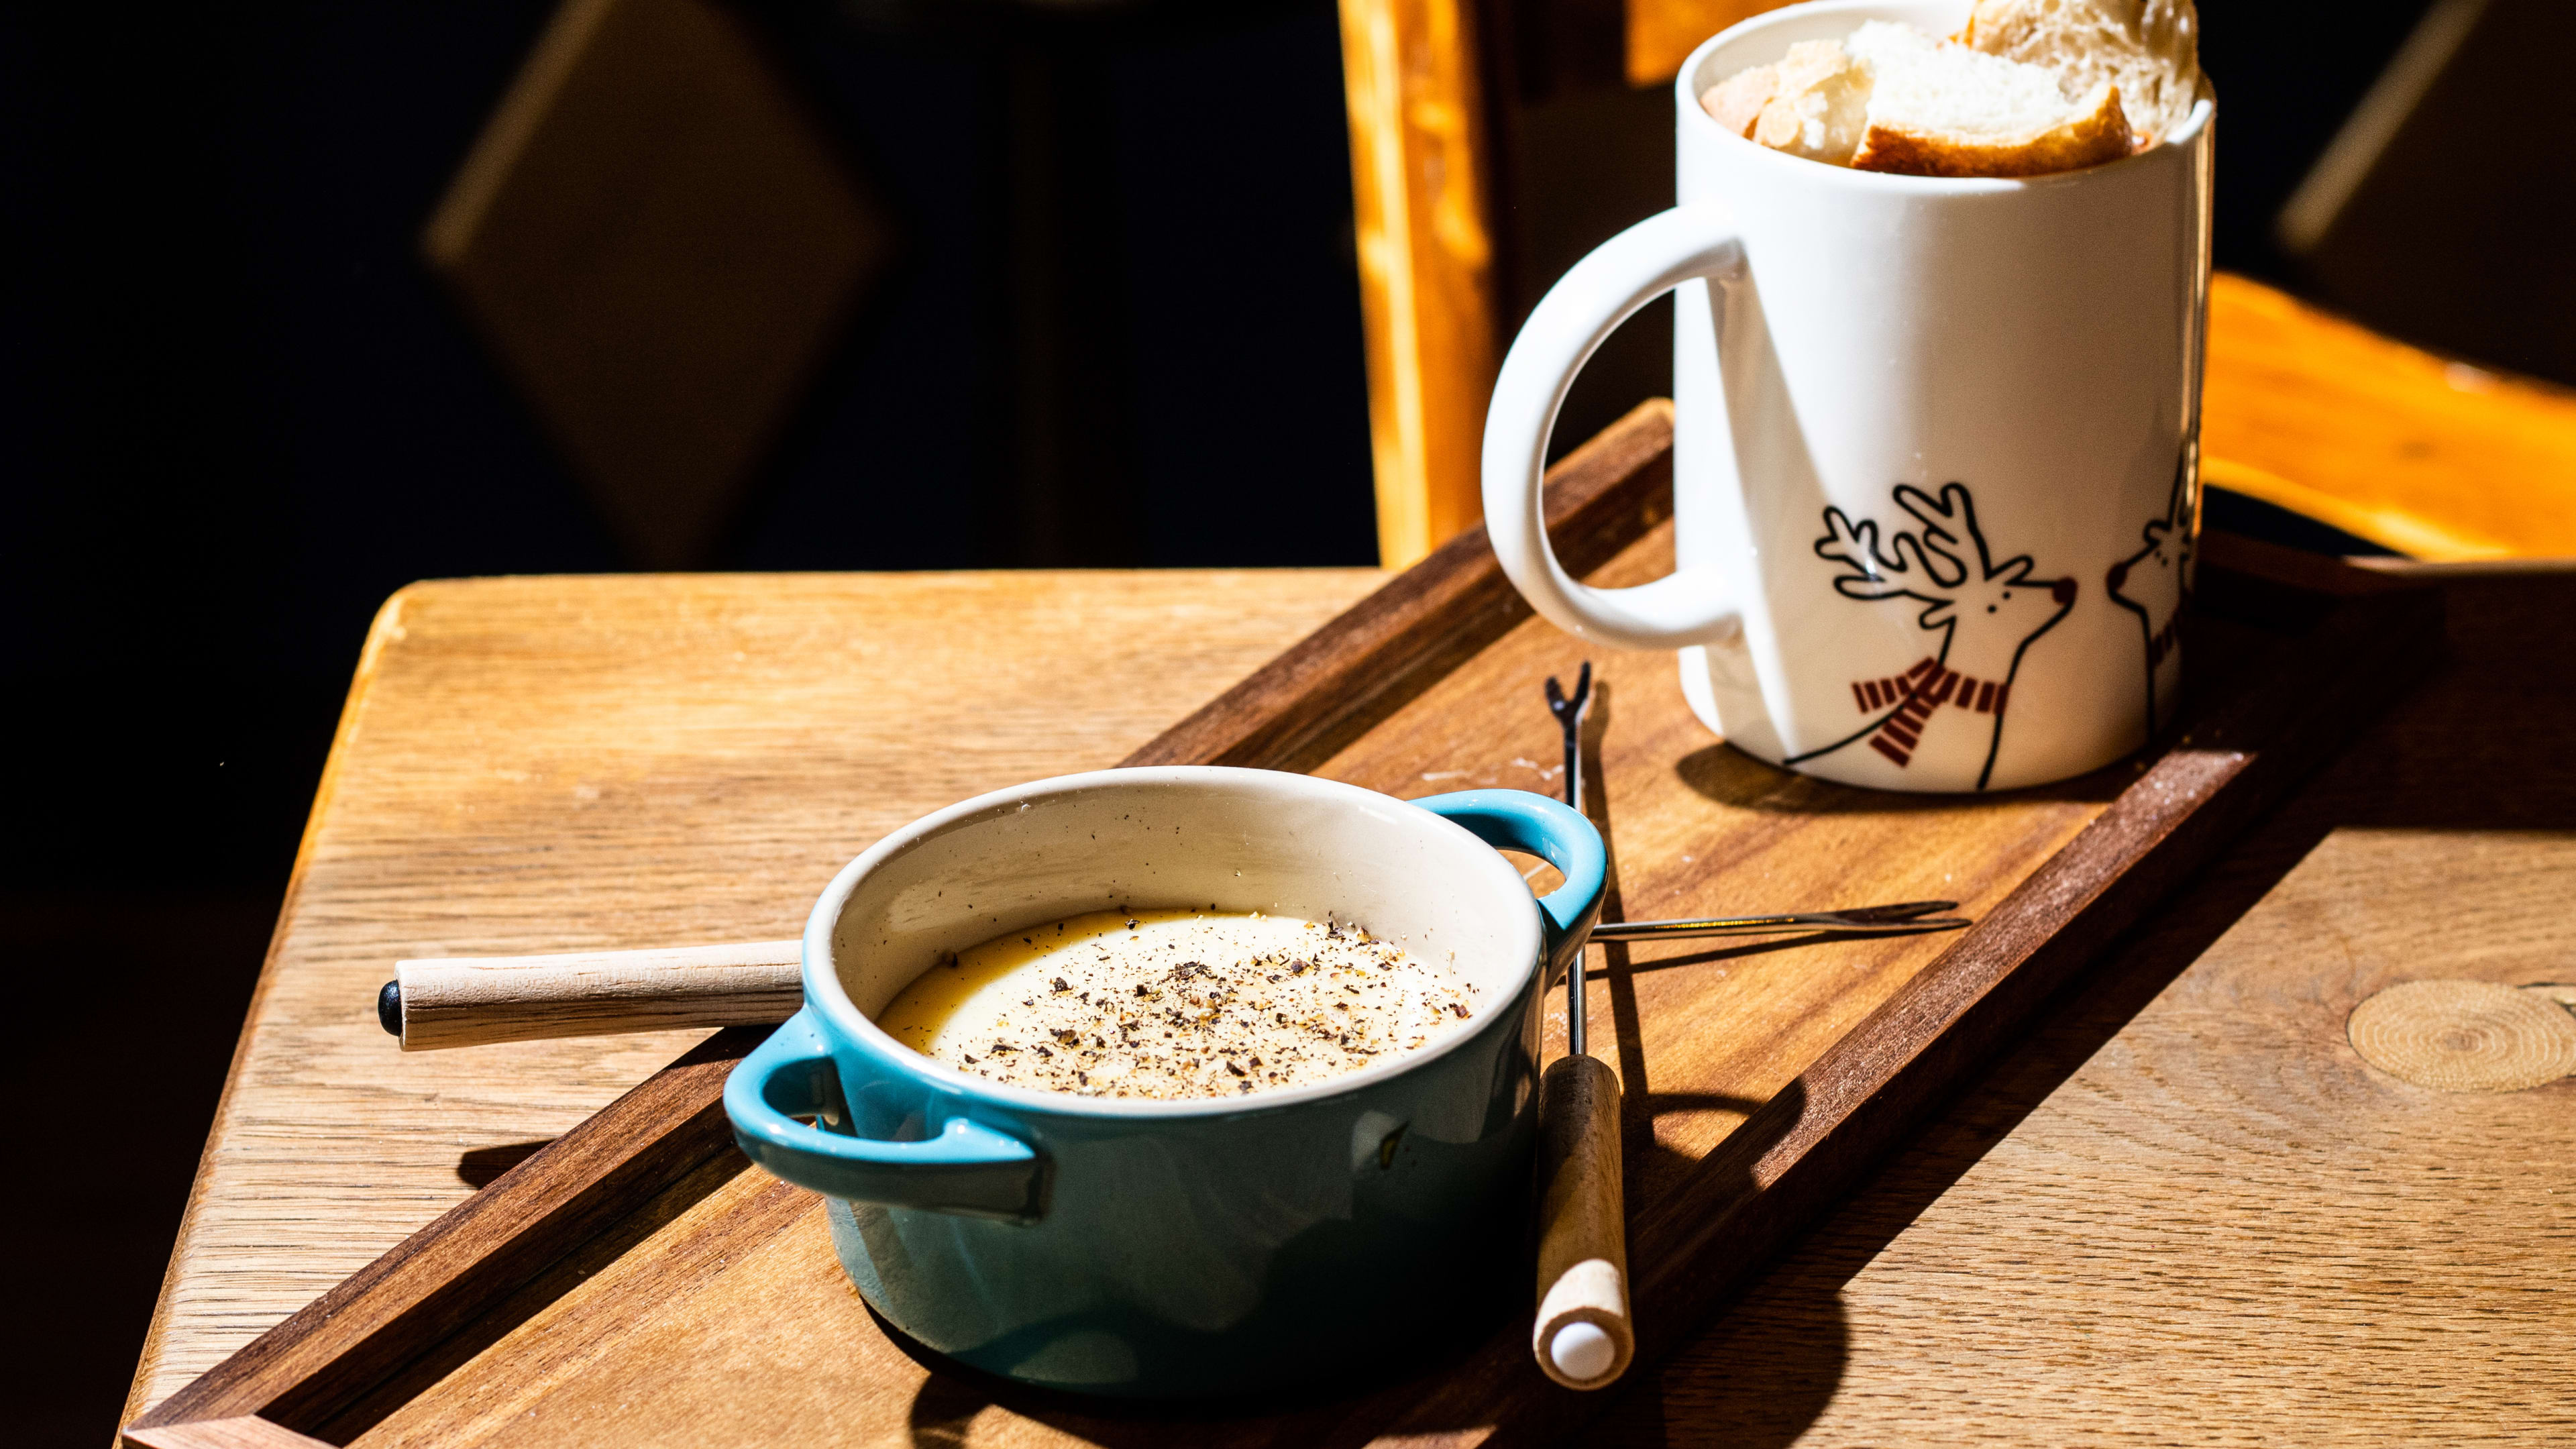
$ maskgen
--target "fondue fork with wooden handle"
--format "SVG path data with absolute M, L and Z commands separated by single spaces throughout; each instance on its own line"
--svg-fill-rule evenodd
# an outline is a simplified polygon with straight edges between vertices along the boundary
M 1560 1385 L 1586 1390 L 1607 1387 L 1621 1376 L 1634 1354 L 1634 1330 L 1629 1314 L 1618 1078 L 1604 1061 L 1588 1053 L 1584 953 L 1577 951 L 1568 969 L 1568 1052 L 1542 1075 L 1539 1105 L 1541 1209 L 1533 1353 L 1543 1372 Z M 1938 900 L 1813 913 L 1596 924 L 1591 940 L 1648 940 L 1803 931 L 1878 934 L 1954 929 L 1971 923 L 1935 913 L 1955 909 L 1956 901 Z M 1590 701 L 1591 665 L 1585 661 L 1570 699 L 1553 676 L 1546 681 L 1545 696 L 1562 729 L 1567 803 L 1578 813 L 1584 813 L 1581 731 Z
M 1620 1083 L 1607 1064 L 1588 1052 L 1585 951 L 1577 949 L 1568 968 L 1568 1054 L 1545 1069 L 1539 1090 L 1540 1227 L 1532 1349 L 1538 1365 L 1552 1381 L 1572 1389 L 1600 1389 L 1618 1380 L 1633 1357 L 1635 1340 L 1629 1310 L 1619 1111 Z M 1547 700 L 1562 729 L 1567 803 L 1579 814 L 1584 811 L 1580 730 L 1590 701 L 1591 667 L 1586 661 L 1570 699 L 1553 676 L 1546 681 Z
M 401 960 L 377 996 L 378 1021 L 408 1051 L 668 1029 L 783 1023 L 802 1006 L 801 939 L 685 947 L 496 957 Z
M 474 958 L 402 960 L 376 997 L 379 1022 L 410 1051 L 592 1035 L 782 1023 L 801 1006 L 801 941 L 789 939 L 690 947 Z M 1936 900 L 1829 912 L 1668 921 L 1603 923 L 1593 931 L 1593 939 L 1665 939 L 1810 931 L 1882 934 L 1956 928 L 1966 920 L 1928 917 L 1956 903 Z

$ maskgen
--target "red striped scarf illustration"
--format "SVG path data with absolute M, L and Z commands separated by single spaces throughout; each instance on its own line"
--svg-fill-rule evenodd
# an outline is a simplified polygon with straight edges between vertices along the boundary
M 1947 705 L 1991 718 L 1976 788 L 1983 789 L 1993 777 L 2013 680 L 2029 645 L 2072 609 L 2078 586 L 2072 578 L 2035 578 L 2028 554 L 1994 561 L 1966 484 L 1951 481 L 1937 497 L 1908 483 L 1895 486 L 1893 499 L 1917 527 L 1892 530 L 1883 549 L 1874 520 L 1855 520 L 1832 505 L 1824 509 L 1825 536 L 1814 545 L 1817 555 L 1844 568 L 1832 582 L 1841 596 L 1858 601 L 1910 600 L 1924 606 L 1917 617 L 1919 628 L 1941 636 L 1932 653 L 1901 676 L 1853 682 L 1855 703 L 1868 719 L 1861 728 L 1829 745 L 1789 759 L 1795 765 L 1865 741 L 1901 769 L 1913 763 L 1935 711 Z

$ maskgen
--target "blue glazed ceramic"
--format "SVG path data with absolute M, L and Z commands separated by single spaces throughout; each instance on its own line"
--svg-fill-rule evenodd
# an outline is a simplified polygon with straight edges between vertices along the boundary
M 835 1249 L 858 1290 L 886 1319 L 934 1350 L 995 1374 L 1057 1388 L 1123 1397 L 1254 1393 L 1401 1362 L 1469 1327 L 1493 1286 L 1517 1296 L 1529 1194 L 1540 998 L 1598 917 L 1606 856 L 1592 825 L 1556 801 L 1516 791 L 1474 791 L 1407 803 L 1349 785 L 1271 771 L 1185 767 L 1110 771 L 1047 780 L 963 802 L 893 834 L 845 868 L 817 902 L 804 938 L 805 1008 L 732 1072 L 724 1102 L 743 1150 L 777 1176 L 826 1194 Z M 1323 1082 L 1227 1100 L 1157 1101 L 1091 1098 L 1002 1086 L 902 1048 L 870 1019 L 944 950 L 1109 905 L 1193 905 L 1359 922 L 1410 951 L 1454 962 L 1474 996 L 1472 1025 L 1429 1048 Z M 1540 854 L 1565 874 L 1564 886 L 1538 902 L 1494 845 Z

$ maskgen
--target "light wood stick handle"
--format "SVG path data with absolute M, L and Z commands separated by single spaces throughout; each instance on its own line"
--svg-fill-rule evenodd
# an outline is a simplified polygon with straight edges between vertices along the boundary
M 510 957 L 401 960 L 378 1008 L 386 1029 L 398 1032 L 404 1051 L 679 1028 L 782 1023 L 802 1005 L 801 940 L 786 940 L 680 948 Z
M 1541 1209 L 1533 1351 L 1540 1368 L 1556 1383 L 1574 1389 L 1600 1389 L 1616 1381 L 1633 1358 L 1635 1341 L 1629 1310 L 1619 1118 L 1620 1085 L 1612 1070 L 1595 1056 L 1576 1054 L 1552 1063 L 1542 1078 L 1539 1107 Z

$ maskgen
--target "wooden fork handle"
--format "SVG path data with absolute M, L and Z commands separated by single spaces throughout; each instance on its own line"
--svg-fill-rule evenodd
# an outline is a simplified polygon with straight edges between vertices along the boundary
M 772 1024 L 784 1021 L 802 1005 L 801 941 L 784 940 L 680 948 L 507 957 L 400 960 L 378 1009 L 406 1051 L 679 1028 Z
M 1634 1356 L 1635 1338 L 1629 1310 L 1617 1077 L 1603 1061 L 1586 1054 L 1571 1054 L 1552 1064 L 1542 1077 L 1539 1109 L 1541 1208 L 1533 1353 L 1540 1367 L 1553 1381 L 1572 1389 L 1602 1389 L 1618 1379 Z

